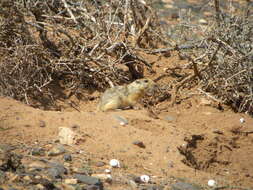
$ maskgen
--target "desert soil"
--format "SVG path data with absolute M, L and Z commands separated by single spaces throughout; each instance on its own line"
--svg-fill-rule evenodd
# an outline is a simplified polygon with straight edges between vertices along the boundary
M 96 111 L 99 93 L 94 94 L 94 101 L 66 100 L 58 103 L 61 107 L 61 111 L 49 111 L 37 109 L 6 97 L 0 97 L 0 144 L 7 144 L 17 148 L 13 151 L 23 155 L 22 164 L 32 163 L 35 158 L 29 152 L 34 148 L 42 148 L 47 152 L 59 144 L 59 128 L 64 127 L 69 128 L 79 136 L 72 145 L 64 145 L 65 149 L 72 155 L 73 159 L 66 167 L 82 167 L 84 163 L 90 166 L 94 173 L 103 173 L 105 168 L 110 168 L 108 164 L 111 159 L 118 159 L 122 167 L 111 169 L 112 176 L 139 176 L 144 174 L 151 177 L 151 182 L 167 185 L 182 180 L 206 187 L 208 180 L 214 179 L 218 186 L 238 186 L 253 187 L 253 150 L 252 146 L 253 138 L 253 119 L 245 114 L 235 113 L 225 105 L 222 109 L 218 109 L 216 102 L 201 93 L 196 89 L 185 90 L 186 96 L 180 103 L 170 106 L 171 100 L 165 101 L 155 106 L 155 113 L 158 117 L 152 117 L 147 109 L 137 110 L 128 110 L 112 111 L 104 113 Z M 184 64 L 186 61 L 179 60 L 175 54 L 169 58 L 164 58 L 156 63 L 154 67 L 156 74 L 150 75 L 149 78 L 156 78 L 166 68 L 175 64 Z M 129 186 L 122 181 L 118 183 L 104 183 L 108 189 L 125 189 Z M 50 157 L 46 154 L 43 158 L 61 161 L 63 156 Z M 171 79 L 167 78 L 157 83 L 164 83 Z M 75 102 L 75 108 L 68 103 Z M 102 166 L 98 166 L 100 162 L 106 163 Z M 144 147 L 137 146 L 136 144 L 144 144 Z M 239 121 L 243 118 L 244 122 Z
M 253 188 L 253 118 L 246 114 L 236 113 L 225 105 L 217 106 L 217 102 L 198 90 L 198 86 L 190 89 L 183 88 L 178 96 L 179 100 L 176 105 L 171 105 L 171 98 L 153 106 L 154 116 L 145 108 L 138 110 L 120 110 L 103 113 L 95 111 L 101 92 L 87 94 L 89 101 L 79 100 L 74 97 L 58 101 L 59 111 L 44 110 L 32 107 L 7 97 L 0 97 L 0 170 L 5 162 L 2 155 L 6 148 L 18 155 L 22 155 L 20 164 L 28 169 L 33 165 L 43 168 L 44 161 L 62 163 L 69 172 L 61 176 L 56 182 L 73 177 L 74 173 L 82 173 L 78 169 L 90 170 L 89 175 L 98 176 L 105 173 L 105 169 L 111 169 L 112 181 L 101 180 L 106 189 L 118 190 L 129 189 L 141 189 L 143 184 L 136 182 L 135 178 L 144 174 L 150 176 L 150 181 L 145 185 L 151 185 L 149 189 L 159 189 L 161 184 L 161 189 L 174 189 L 171 185 L 179 181 L 183 181 L 190 184 L 196 184 L 206 189 L 211 188 L 207 186 L 208 179 L 216 180 L 216 185 L 225 189 L 236 189 L 235 187 Z M 160 76 L 170 67 L 178 66 L 183 67 L 187 62 L 178 58 L 176 52 L 170 57 L 164 57 L 143 55 L 148 62 L 153 62 L 154 74 L 145 73 L 145 76 L 154 79 Z M 37 189 L 44 189 L 30 178 L 24 178 L 25 174 L 20 177 L 15 172 L 15 168 L 5 168 L 7 177 L 3 180 L 0 173 L 0 188 L 6 188 L 27 189 L 25 185 L 18 185 L 30 180 L 29 186 L 36 185 Z M 72 157 L 72 161 L 63 160 L 64 153 L 56 156 L 47 155 L 51 150 L 60 145 L 59 138 L 59 132 L 62 127 L 71 129 L 76 135 L 75 141 L 69 145 L 63 145 L 63 149 L 67 151 Z M 111 168 L 108 163 L 112 159 L 117 159 L 120 163 L 120 168 Z M 158 85 L 168 84 L 174 78 L 166 77 L 158 81 Z M 35 149 L 42 149 L 46 154 L 36 154 L 30 153 Z M 70 189 L 75 186 L 65 186 L 58 189 Z M 38 179 L 44 178 L 40 173 L 36 173 Z M 172 1 L 166 1 L 169 9 Z M 189 1 L 195 3 L 198 1 Z

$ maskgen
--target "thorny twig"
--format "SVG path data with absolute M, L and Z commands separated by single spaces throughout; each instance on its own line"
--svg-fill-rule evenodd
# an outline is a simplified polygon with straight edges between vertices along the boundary
M 66 1 L 64 0 L 60 0 L 62 1 L 70 16 L 76 24 L 78 23 L 76 19 L 68 5 Z
M 235 15 L 231 15 L 229 11 L 223 13 L 218 0 L 214 0 L 215 21 L 216 23 L 202 32 L 204 39 L 204 44 L 192 45 L 192 49 L 188 48 L 184 45 L 180 47 L 179 45 L 177 50 L 186 50 L 188 56 L 183 56 L 190 60 L 193 64 L 194 73 L 181 81 L 174 87 L 174 102 L 178 91 L 185 83 L 194 80 L 197 72 L 202 75 L 199 81 L 202 87 L 201 90 L 207 94 L 217 97 L 216 99 L 223 103 L 231 105 L 235 111 L 253 113 L 253 80 L 252 75 L 253 71 L 252 64 L 252 60 L 253 56 L 252 52 L 253 46 L 252 47 L 253 42 L 252 27 L 253 29 L 252 15 L 248 14 L 248 10 L 252 10 L 252 4 L 247 4 L 244 11 Z M 151 53 L 161 53 L 177 49 L 176 48 L 168 48 L 155 50 Z M 197 56 L 199 64 L 197 65 L 193 58 L 193 56 Z M 196 47 L 200 46 L 204 47 L 204 49 Z
M 215 10 L 216 17 L 215 15 L 217 25 L 218 25 L 219 28 L 220 24 L 220 11 L 219 0 L 214 0 Z
M 99 90 L 116 85 L 131 81 L 136 70 L 136 65 L 140 64 L 150 69 L 153 66 L 147 61 L 139 56 L 135 50 L 130 44 L 134 44 L 135 34 L 129 26 L 133 24 L 135 31 L 139 31 L 137 41 L 144 39 L 146 40 L 138 44 L 142 48 L 143 45 L 147 46 L 155 41 L 160 42 L 154 39 L 159 30 L 156 26 L 160 25 L 152 13 L 151 7 L 147 8 L 148 7 L 144 1 L 135 1 L 127 0 L 98 2 L 94 1 L 86 1 L 80 0 L 73 2 L 67 0 L 53 1 L 45 0 L 47 1 L 28 1 L 25 3 L 19 3 L 11 4 L 0 2 L 1 12 L 1 17 L 0 44 L 5 50 L 1 51 L 0 78 L 0 94 L 14 98 L 23 101 L 28 104 L 44 107 L 46 109 L 58 109 L 55 102 L 58 98 L 69 97 L 63 94 L 67 91 L 71 94 L 79 95 L 81 91 L 86 89 Z M 127 71 L 121 70 L 117 66 L 121 64 L 130 66 L 131 70 Z M 61 92 L 55 92 L 56 86 Z M 28 19 L 25 15 L 31 15 Z M 124 59 L 127 55 L 130 59 Z M 30 34 L 29 31 L 35 31 Z M 146 24 L 142 22 L 146 20 Z

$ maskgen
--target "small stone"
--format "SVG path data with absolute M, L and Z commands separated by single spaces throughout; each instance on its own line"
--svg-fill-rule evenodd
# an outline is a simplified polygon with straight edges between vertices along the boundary
M 88 185 L 90 186 L 86 187 L 86 190 L 100 190 L 102 188 L 100 186 L 94 185 Z
M 165 120 L 169 122 L 172 122 L 176 119 L 174 117 L 170 116 L 165 116 L 164 119 Z
M 212 180 L 208 180 L 208 186 L 213 187 L 216 185 L 216 181 L 211 179 Z
M 245 121 L 245 119 L 244 118 L 240 118 L 240 123 L 244 123 Z
M 92 173 L 92 172 L 91 168 L 80 168 L 72 167 L 73 172 L 79 174 L 91 175 Z
M 112 116 L 118 121 L 119 121 L 119 124 L 123 126 L 128 124 L 128 120 L 125 118 L 121 116 L 116 115 Z
M 140 175 L 140 180 L 144 183 L 148 183 L 150 181 L 150 177 L 147 175 L 142 175 L 141 177 Z
M 120 162 L 118 160 L 114 159 L 112 159 L 112 161 L 111 159 L 109 163 L 111 167 L 118 168 L 120 167 Z
M 63 158 L 65 162 L 66 161 L 72 161 L 72 157 L 71 154 L 64 154 Z
M 105 169 L 104 172 L 110 174 L 111 172 L 111 170 L 109 169 Z
M 57 146 L 52 148 L 48 154 L 48 156 L 57 156 L 66 152 L 65 148 L 61 145 L 59 145 Z
M 176 183 L 171 185 L 171 190 L 201 190 L 201 186 L 200 188 L 199 186 L 184 182 L 178 182 Z
M 170 168 L 174 168 L 174 162 L 173 161 L 169 161 L 168 164 L 169 169 Z
M 77 184 L 77 179 L 65 179 L 65 181 L 63 181 L 67 184 Z
M 39 127 L 43 128 L 47 126 L 46 125 L 45 121 L 41 120 L 39 122 Z
M 31 180 L 30 176 L 24 176 L 23 179 L 27 181 L 31 181 Z
M 45 150 L 42 148 L 34 148 L 31 150 L 31 154 L 34 156 L 44 156 L 45 154 Z
M 133 179 L 134 182 L 139 184 L 143 182 L 141 181 L 140 176 L 134 176 Z
M 57 168 L 51 168 L 49 169 L 48 170 L 48 174 L 51 178 L 56 179 L 57 178 L 61 178 L 61 174 Z
M 80 126 L 75 124 L 71 126 L 72 129 L 76 129 L 80 128 Z
M 140 147 L 141 148 L 146 148 L 146 147 L 142 141 L 137 140 L 133 142 L 133 144 Z
M 76 143 L 77 139 L 77 134 L 74 132 L 69 128 L 64 127 L 60 127 L 59 130 L 58 137 L 61 144 L 72 145 Z
M 170 57 L 171 57 L 171 51 L 167 51 L 167 52 L 162 53 L 163 56 L 167 58 Z M 157 119 L 158 119 L 158 118 L 157 117 Z
M 97 168 L 98 167 L 102 167 L 105 166 L 105 162 L 100 161 L 96 163 Z
M 55 189 L 55 187 L 56 187 L 52 181 L 45 178 L 44 178 L 37 180 L 33 180 L 33 183 L 36 184 L 40 184 L 41 186 L 39 187 L 43 188 L 41 187 L 43 186 L 45 190 L 50 189 Z
M 54 179 L 58 178 L 62 178 L 62 175 L 67 173 L 67 170 L 62 164 L 58 163 L 51 163 L 50 166 L 51 166 L 47 171 L 49 176 Z
M 41 184 L 37 184 L 36 187 L 38 190 L 44 190 L 46 188 Z
M 79 185 L 74 185 L 62 183 L 61 184 L 57 184 L 57 186 L 56 184 L 57 190 L 59 189 L 60 190 L 84 190 L 82 187 L 81 189 Z
M 77 182 L 84 183 L 90 185 L 95 185 L 100 186 L 102 185 L 102 181 L 101 183 L 100 179 L 93 177 L 79 174 L 75 174 L 74 177 L 75 178 L 79 181 Z
M 213 132 L 214 133 L 222 135 L 224 134 L 221 130 L 217 129 L 214 129 Z
M 112 176 L 109 174 L 93 174 L 92 177 L 100 178 L 98 179 L 104 180 L 109 183 L 112 181 Z

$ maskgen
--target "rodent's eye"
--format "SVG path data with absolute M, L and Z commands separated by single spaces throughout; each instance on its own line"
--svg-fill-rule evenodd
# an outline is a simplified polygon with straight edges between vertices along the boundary
M 148 83 L 148 80 L 146 79 L 143 81 L 146 83 Z

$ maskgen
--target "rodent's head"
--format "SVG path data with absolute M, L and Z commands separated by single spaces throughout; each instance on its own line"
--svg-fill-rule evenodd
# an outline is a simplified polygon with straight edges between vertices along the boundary
M 152 93 L 153 93 L 153 92 L 157 86 L 157 84 L 153 81 L 150 79 L 144 78 L 146 79 L 139 79 L 135 80 L 132 84 L 136 89 L 144 91 L 144 92 L 149 94 Z

